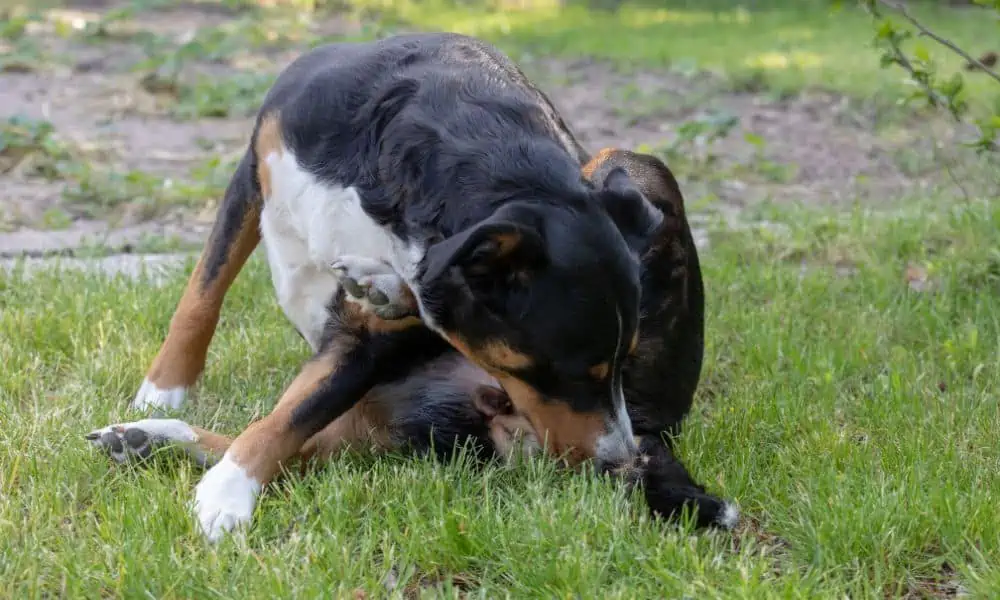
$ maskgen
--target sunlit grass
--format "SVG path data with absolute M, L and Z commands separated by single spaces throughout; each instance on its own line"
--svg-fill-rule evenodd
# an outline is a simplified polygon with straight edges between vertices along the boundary
M 988 597 L 1000 576 L 1000 450 L 995 433 L 1000 429 L 1000 239 L 1000 207 L 978 202 L 946 208 L 928 201 L 894 216 L 863 212 L 840 214 L 788 207 L 759 210 L 771 228 L 716 232 L 703 256 L 708 295 L 707 361 L 698 400 L 680 443 L 680 454 L 710 488 L 738 501 L 754 525 L 733 537 L 659 527 L 645 519 L 642 504 L 589 477 L 558 472 L 543 462 L 479 473 L 466 466 L 395 458 L 344 457 L 308 479 L 294 478 L 266 495 L 247 540 L 213 549 L 201 543 L 187 508 L 199 471 L 165 457 L 148 470 L 117 469 L 81 438 L 88 429 L 131 417 L 125 406 L 164 332 L 185 277 L 179 272 L 162 290 L 124 279 L 106 280 L 72 273 L 0 276 L 0 569 L 0 596 L 349 597 L 359 588 L 381 598 L 388 574 L 400 590 L 427 585 L 450 598 L 461 587 L 486 597 L 809 597 L 880 597 L 960 584 L 979 597 Z M 256 256 L 229 296 L 198 399 L 182 412 L 186 419 L 232 433 L 268 410 L 307 352 L 274 303 L 266 268 Z M 912 264 L 926 270 L 926 291 L 911 290 L 904 275 Z
M 676 63 L 691 64 L 735 78 L 759 77 L 764 85 L 782 90 L 796 90 L 811 86 L 840 91 L 864 98 L 876 93 L 898 97 L 908 88 L 901 71 L 880 68 L 877 51 L 872 47 L 874 31 L 871 19 L 848 1 L 844 10 L 832 12 L 824 2 L 747 2 L 742 5 L 722 2 L 666 1 L 653 5 L 624 2 L 611 11 L 579 4 L 531 6 L 515 10 L 507 7 L 484 8 L 482 4 L 461 5 L 438 1 L 352 0 L 351 6 L 376 12 L 381 18 L 426 28 L 454 31 L 488 38 L 512 53 L 539 56 L 594 57 L 612 59 L 626 66 L 669 66 Z M 991 50 L 1000 36 L 1000 28 L 985 11 L 947 9 L 936 5 L 918 5 L 913 12 L 972 54 Z M 969 76 L 969 96 L 980 111 L 1000 99 L 997 83 L 983 77 Z M 921 40 L 946 77 L 962 69 L 962 59 L 926 40 Z

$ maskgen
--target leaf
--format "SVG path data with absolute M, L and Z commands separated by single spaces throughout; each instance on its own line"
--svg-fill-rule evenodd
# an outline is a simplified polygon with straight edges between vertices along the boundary
M 893 23 L 888 19 L 883 19 L 877 31 L 877 37 L 881 39 L 892 39 L 893 35 L 895 32 L 895 27 Z
M 765 140 L 760 135 L 750 132 L 746 132 L 744 135 L 744 140 L 758 148 L 762 148 L 765 144 Z

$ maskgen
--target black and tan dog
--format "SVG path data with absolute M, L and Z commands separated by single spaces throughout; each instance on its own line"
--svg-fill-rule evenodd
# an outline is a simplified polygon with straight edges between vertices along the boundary
M 298 58 L 281 74 L 262 105 L 249 148 L 228 187 L 211 236 L 171 322 L 169 333 L 133 405 L 178 407 L 201 372 L 226 291 L 262 236 L 280 306 L 316 353 L 268 415 L 232 441 L 198 486 L 195 503 L 200 525 L 211 539 L 249 519 L 260 489 L 288 461 L 330 429 L 379 384 L 407 379 L 418 369 L 457 352 L 503 386 L 515 412 L 495 416 L 525 420 L 533 435 L 572 465 L 593 457 L 604 471 L 627 471 L 640 460 L 640 446 L 653 457 L 646 484 L 653 510 L 671 514 L 687 503 L 698 510 L 699 522 L 732 525 L 736 509 L 703 492 L 672 457 L 659 435 L 675 429 L 690 407 L 702 361 L 703 299 L 700 271 L 676 183 L 661 162 L 628 153 L 603 153 L 581 170 L 588 157 L 549 102 L 506 57 L 478 40 L 453 34 L 417 34 L 374 42 L 325 46 Z M 340 296 L 365 326 L 348 335 L 331 335 L 331 299 Z M 475 411 L 488 424 L 492 409 Z

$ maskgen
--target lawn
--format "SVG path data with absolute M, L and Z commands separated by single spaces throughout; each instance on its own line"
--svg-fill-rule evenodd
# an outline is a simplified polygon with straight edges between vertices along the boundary
M 181 268 L 165 279 L 104 278 L 73 271 L 0 272 L 0 597 L 308 598 L 317 597 L 844 598 L 994 597 L 1000 583 L 1000 210 L 994 188 L 946 185 L 860 204 L 760 203 L 739 210 L 738 223 L 708 220 L 701 255 L 707 291 L 706 363 L 695 407 L 678 442 L 682 459 L 709 488 L 740 503 L 744 520 L 733 534 L 649 521 L 641 499 L 595 477 L 558 471 L 543 459 L 479 471 L 466 464 L 352 454 L 267 490 L 248 534 L 209 547 L 199 536 L 187 506 L 200 471 L 167 452 L 146 468 L 116 467 L 86 444 L 82 434 L 107 424 L 139 417 L 125 408 L 161 341 L 187 275 Z M 635 69 L 711 68 L 737 84 L 765 68 L 763 96 L 819 87 L 857 97 L 900 98 L 897 74 L 879 70 L 864 17 L 747 2 L 757 10 L 705 10 L 720 3 L 666 2 L 663 9 L 629 5 L 614 17 L 574 5 L 559 14 L 545 7 L 508 14 L 421 5 L 380 4 L 383 30 L 406 23 L 481 33 L 521 57 L 543 54 L 611 59 Z M 180 418 L 232 434 L 266 413 L 309 352 L 275 303 L 266 264 L 258 251 L 229 294 L 203 380 Z M 974 51 L 998 36 L 995 22 L 923 6 L 919 11 Z M 993 102 L 986 83 L 974 83 L 974 100 Z

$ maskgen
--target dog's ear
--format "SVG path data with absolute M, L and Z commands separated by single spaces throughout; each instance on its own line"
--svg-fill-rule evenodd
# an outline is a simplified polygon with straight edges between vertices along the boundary
M 601 191 L 605 208 L 623 236 L 630 249 L 640 256 L 648 249 L 664 219 L 664 215 L 644 195 L 636 183 L 622 167 L 615 167 L 608 172 L 604 179 Z
M 539 231 L 530 224 L 513 220 L 503 215 L 495 215 L 485 221 L 429 247 L 425 257 L 425 269 L 422 279 L 426 282 L 433 282 L 454 269 L 459 270 L 464 279 L 494 278 L 504 278 L 514 273 L 530 271 L 543 265 L 547 258 L 544 241 Z
M 478 387 L 473 395 L 474 405 L 483 417 L 490 419 L 499 415 L 508 415 L 514 412 L 513 405 L 510 399 L 502 389 L 493 386 L 485 385 L 478 386 Z

